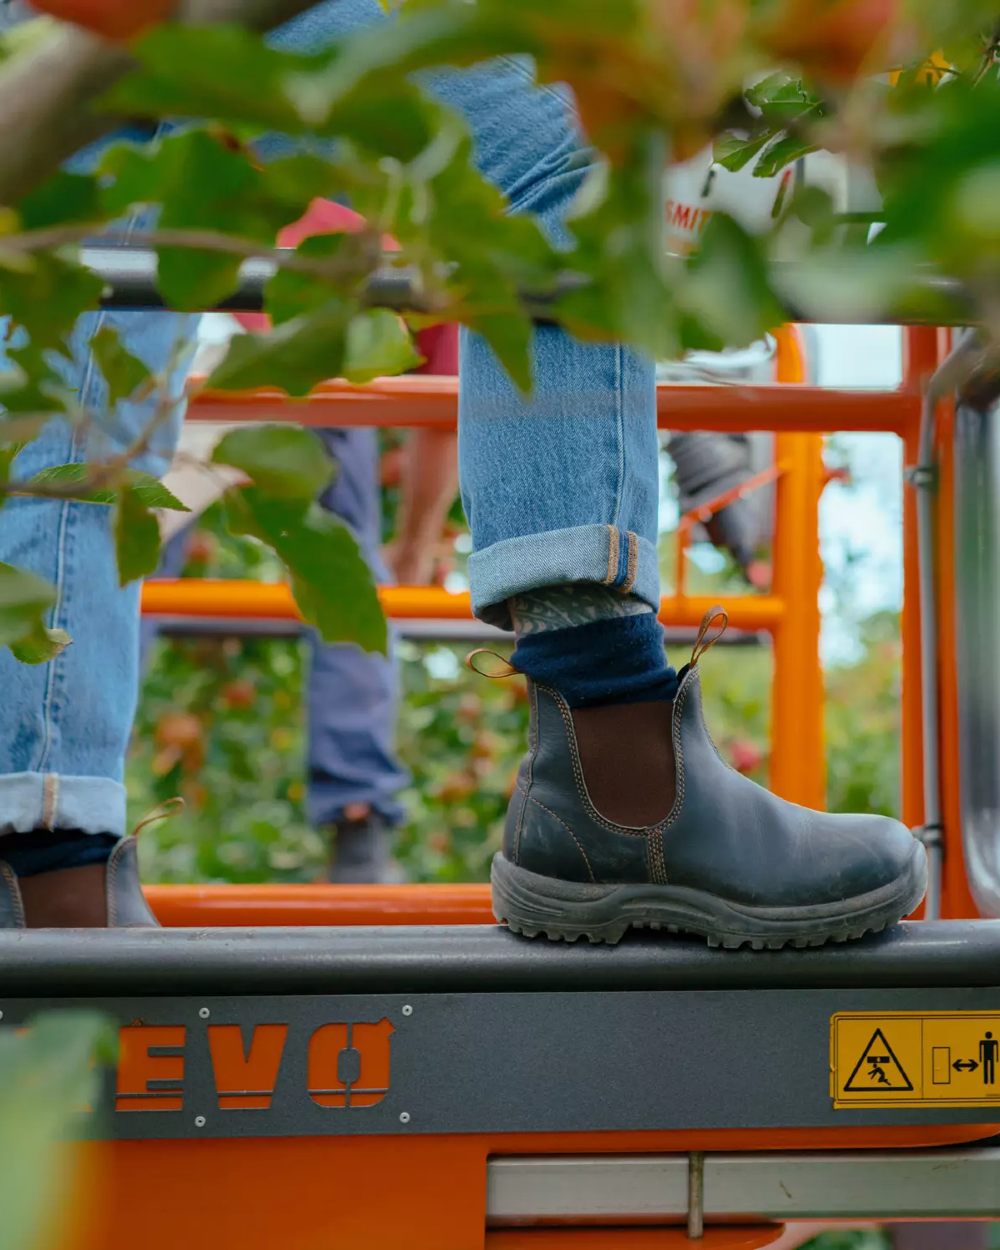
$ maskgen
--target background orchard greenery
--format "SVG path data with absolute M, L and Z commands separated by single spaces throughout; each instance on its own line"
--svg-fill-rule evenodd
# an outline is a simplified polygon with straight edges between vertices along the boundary
M 140 841 L 146 879 L 169 881 L 303 881 L 320 875 L 326 851 L 323 838 L 308 825 L 305 809 L 305 737 L 303 685 L 307 678 L 308 646 L 290 638 L 162 638 L 151 651 L 129 767 L 128 784 L 133 821 L 175 795 L 185 798 L 184 812 L 144 830 Z M 400 670 L 399 753 L 413 780 L 402 796 L 406 812 L 395 851 L 408 879 L 423 881 L 486 880 L 526 737 L 528 712 L 522 679 L 490 681 L 471 673 L 462 662 L 469 646 L 402 640 L 396 650 Z M 858 643 L 849 662 L 827 667 L 828 800 L 832 810 L 898 812 L 900 647 L 897 615 L 887 610 L 857 623 L 850 578 L 835 587 L 838 614 Z M 762 782 L 767 779 L 771 654 L 765 643 L 715 648 L 702 670 L 710 725 L 723 754 L 733 766 Z M 274 557 L 254 541 L 227 535 L 218 512 L 207 514 L 189 548 L 188 576 L 272 578 L 280 572 Z M 715 573 L 690 570 L 693 593 L 744 593 L 734 567 L 726 563 Z M 384 492 L 386 534 L 393 532 L 395 496 L 391 489 Z M 665 570 L 672 561 L 671 535 L 664 535 L 661 548 Z M 461 573 L 464 545 L 457 539 L 454 566 Z M 679 665 L 687 656 L 676 648 L 672 657 Z M 453 523 L 456 538 L 465 528 Z

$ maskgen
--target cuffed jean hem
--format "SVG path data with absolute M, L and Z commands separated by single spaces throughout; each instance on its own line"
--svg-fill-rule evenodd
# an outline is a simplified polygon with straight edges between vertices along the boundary
M 401 824 L 405 816 L 405 809 L 393 800 L 358 789 L 356 796 L 350 795 L 345 798 L 342 792 L 337 794 L 336 798 L 326 799 L 320 796 L 310 797 L 307 803 L 307 808 L 310 824 L 317 829 L 329 828 L 342 820 L 346 808 L 355 805 L 367 805 L 381 817 L 389 827 L 395 829 Z
M 659 573 L 656 546 L 646 538 L 617 526 L 596 524 L 551 531 L 499 541 L 471 555 L 469 563 L 473 611 L 478 618 L 504 629 L 513 628 L 507 601 L 513 596 L 544 587 L 582 582 L 598 583 L 643 600 L 655 610 L 659 610 Z
M 126 791 L 122 784 L 107 778 L 24 772 L 0 776 L 0 833 L 27 832 L 42 829 L 78 830 L 85 833 L 108 833 L 123 837 L 126 826 Z

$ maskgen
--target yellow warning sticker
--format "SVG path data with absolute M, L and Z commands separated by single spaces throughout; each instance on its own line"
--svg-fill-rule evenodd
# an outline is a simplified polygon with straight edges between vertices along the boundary
M 835 1108 L 940 1106 L 967 1107 L 1000 1105 L 1000 1012 L 984 1013 L 960 1012 L 898 1013 L 840 1013 L 831 1017 L 831 1092 Z

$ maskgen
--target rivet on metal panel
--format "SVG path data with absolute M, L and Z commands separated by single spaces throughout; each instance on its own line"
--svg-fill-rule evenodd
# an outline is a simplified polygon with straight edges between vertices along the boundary
M 407 1017 L 412 1015 L 413 1011 L 413 1008 L 411 1004 L 406 1004 L 402 1006 L 402 1014 Z
M 201 1128 L 206 1125 L 206 1117 L 203 1115 L 199 1115 L 195 1117 L 194 1123 L 196 1127 Z
M 211 1013 L 209 1007 L 203 1007 L 199 1009 L 199 1016 L 203 1019 L 208 1019 Z
M 411 1119 L 410 1113 L 405 1111 L 400 1113 L 399 1118 L 400 1122 L 405 1125 L 409 1123 Z
M 687 1231 L 689 1240 L 697 1240 L 702 1238 L 704 1231 L 704 1154 L 700 1152 L 690 1152 L 688 1158 L 688 1212 Z

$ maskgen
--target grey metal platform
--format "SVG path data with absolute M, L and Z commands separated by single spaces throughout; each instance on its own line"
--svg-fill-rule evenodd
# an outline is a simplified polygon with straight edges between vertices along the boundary
M 497 926 L 329 927 L 50 931 L 0 931 L 0 996 L 47 997 L 69 994 L 121 994 L 168 995 L 225 991 L 230 994 L 515 991 L 854 989 L 1000 986 L 1000 920 L 905 923 L 878 937 L 806 951 L 730 952 L 711 950 L 701 941 L 633 934 L 615 947 L 524 940 Z
M 133 1063 L 107 1084 L 103 1125 L 92 1131 L 125 1137 L 250 1136 L 710 1129 L 1000 1123 L 1000 1084 L 992 1066 L 978 1066 L 974 1042 L 1000 1034 L 1000 922 L 908 924 L 877 940 L 807 952 L 729 953 L 674 939 L 632 939 L 614 948 L 527 942 L 495 927 L 0 932 L 0 1010 L 4 1024 L 20 1024 L 42 1010 L 78 1006 L 104 1010 L 124 1025 Z M 899 1047 L 895 1012 L 912 1022 L 948 1012 L 973 1040 L 948 1053 L 945 1091 Z M 880 1105 L 839 1105 L 831 1078 L 831 1025 L 845 1014 L 876 1013 L 870 1028 L 863 1014 L 844 1062 L 862 1075 L 836 1078 Z M 879 1029 L 900 1052 L 890 1063 Z M 953 1101 L 915 1105 L 923 1095 Z M 254 1110 L 238 1105 L 247 1096 L 259 1100 Z M 238 1059 L 221 1066 L 220 1048 Z

